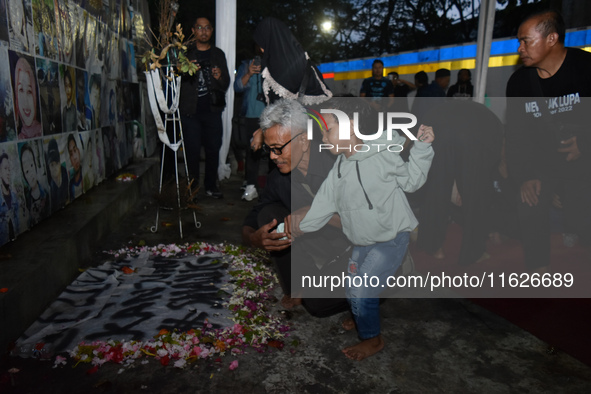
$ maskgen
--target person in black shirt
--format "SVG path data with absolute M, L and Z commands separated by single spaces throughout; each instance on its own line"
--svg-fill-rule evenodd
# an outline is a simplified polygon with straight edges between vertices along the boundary
M 420 89 L 417 93 L 417 97 L 446 97 L 446 91 L 449 85 L 450 79 L 450 70 L 442 68 L 437 70 L 435 75 L 435 79 L 428 85 L 424 89 Z
M 416 95 L 420 97 L 421 95 L 418 93 L 422 90 L 420 89 L 425 89 L 429 84 L 428 80 L 428 76 L 426 72 L 424 71 L 419 71 L 414 75 L 415 84 L 417 91 Z
M 379 59 L 375 59 L 372 65 L 372 77 L 365 79 L 362 83 L 360 93 L 360 97 L 394 97 L 394 87 L 391 81 L 383 76 L 384 63 Z
M 447 97 L 473 97 L 473 86 L 471 83 L 471 74 L 470 70 L 466 69 L 462 69 L 458 72 L 457 83 L 449 87 L 447 93 Z
M 408 99 L 408 93 L 416 89 L 416 85 L 408 81 L 400 78 L 398 72 L 391 72 L 387 74 L 394 86 L 394 103 L 393 112 L 409 112 Z
M 193 75 L 184 75 L 181 86 L 181 100 L 179 105 L 189 173 L 191 178 L 195 179 L 195 186 L 199 185 L 199 166 L 201 147 L 205 149 L 205 175 L 204 184 L 207 196 L 214 198 L 224 197 L 217 187 L 217 179 L 219 160 L 219 151 L 222 144 L 223 128 L 221 115 L 225 107 L 225 95 L 230 83 L 230 78 L 224 52 L 211 44 L 213 28 L 208 18 L 197 18 L 192 30 L 197 39 L 196 45 L 188 50 L 187 58 L 199 65 L 199 70 Z
M 412 113 L 418 118 L 418 124 L 425 124 L 424 117 L 435 108 L 445 102 L 446 90 L 448 88 L 450 80 L 450 70 L 442 68 L 437 70 L 435 74 L 435 79 L 430 84 L 418 87 L 417 93 L 412 106 Z M 418 132 L 418 127 L 414 127 L 414 133 Z M 419 77 L 422 79 L 427 75 Z M 418 72 L 415 78 L 420 75 Z
M 420 222 L 417 246 L 437 258 L 445 258 L 444 245 L 450 217 L 458 218 L 463 229 L 458 264 L 467 265 L 474 263 L 484 256 L 492 219 L 490 208 L 494 194 L 490 175 L 498 163 L 501 156 L 503 125 L 494 113 L 484 105 L 470 100 L 448 100 L 427 113 L 425 121 L 438 131 L 438 136 L 433 145 L 435 155 L 424 185 L 420 203 Z M 449 200 L 455 184 L 460 199 L 453 202 L 462 209 L 455 208 Z
M 519 216 L 527 271 L 547 272 L 550 261 L 550 235 L 549 210 L 555 193 L 560 189 L 565 231 L 579 234 L 581 241 L 589 242 L 591 238 L 591 208 L 588 203 L 591 199 L 591 132 L 587 120 L 590 108 L 587 97 L 591 96 L 591 54 L 578 49 L 564 47 L 565 28 L 563 18 L 556 12 L 548 11 L 529 16 L 518 29 L 519 55 L 524 66 L 513 74 L 507 83 L 507 117 L 506 150 L 509 175 L 519 190 Z

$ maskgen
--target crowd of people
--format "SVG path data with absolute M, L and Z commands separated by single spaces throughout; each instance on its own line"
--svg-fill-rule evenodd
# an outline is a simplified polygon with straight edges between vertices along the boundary
M 284 294 L 282 305 L 287 308 L 302 304 L 314 316 L 326 316 L 349 308 L 353 318 L 343 322 L 343 329 L 357 329 L 361 342 L 342 350 L 349 359 L 362 360 L 385 347 L 380 332 L 379 289 L 352 285 L 353 279 L 364 275 L 385 276 L 395 274 L 405 258 L 412 232 L 418 227 L 417 247 L 440 259 L 445 258 L 444 242 L 451 217 L 464 227 L 458 265 L 471 265 L 487 258 L 486 241 L 490 238 L 498 242 L 503 234 L 518 237 L 524 246 L 524 271 L 545 273 L 550 265 L 550 209 L 555 206 L 562 213 L 564 233 L 573 235 L 584 246 L 591 240 L 591 208 L 586 203 L 591 195 L 591 136 L 584 121 L 586 97 L 591 96 L 591 53 L 564 46 L 565 24 L 559 13 L 547 10 L 530 16 L 518 27 L 519 53 L 522 65 L 507 82 L 507 118 L 503 123 L 489 108 L 470 99 L 475 94 L 469 69 L 458 70 L 456 83 L 450 87 L 451 70 L 439 68 L 430 84 L 426 71 L 417 72 L 412 83 L 393 71 L 384 76 L 384 62 L 377 58 L 372 64 L 371 76 L 363 81 L 357 99 L 334 97 L 310 58 L 286 25 L 275 18 L 265 18 L 254 33 L 254 55 L 241 63 L 232 86 L 242 100 L 233 131 L 246 156 L 243 200 L 258 200 L 241 228 L 244 244 L 269 251 L 276 266 Z M 221 114 L 226 102 L 217 102 L 217 91 L 224 92 L 231 83 L 223 53 L 209 43 L 213 29 L 208 19 L 198 18 L 193 29 L 199 41 L 188 57 L 200 63 L 200 72 L 183 83 L 185 98 L 181 110 L 191 173 L 197 176 L 200 146 L 206 147 L 205 188 L 209 197 L 222 198 L 216 179 L 217 155 L 221 141 Z M 339 273 L 351 278 L 345 292 L 329 298 L 302 288 L 295 279 L 310 273 Z M 379 112 L 411 113 L 416 121 L 396 133 L 372 134 L 376 129 L 366 123 L 356 124 L 357 117 L 367 119 Z M 257 187 L 261 155 L 267 155 L 273 164 L 267 175 L 264 190 Z

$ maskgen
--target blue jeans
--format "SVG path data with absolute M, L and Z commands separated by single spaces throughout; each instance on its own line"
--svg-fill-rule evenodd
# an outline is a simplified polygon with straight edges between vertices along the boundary
M 398 233 L 393 240 L 374 244 L 369 246 L 355 246 L 349 263 L 349 275 L 351 282 L 347 284 L 346 293 L 357 328 L 359 337 L 363 340 L 378 336 L 380 332 L 379 295 L 385 288 L 388 276 L 394 275 L 401 264 L 409 242 L 409 232 Z

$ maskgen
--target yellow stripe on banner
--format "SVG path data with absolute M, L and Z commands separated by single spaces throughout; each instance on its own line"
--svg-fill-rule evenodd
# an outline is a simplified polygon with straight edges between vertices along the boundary
M 371 70 L 360 70 L 358 71 L 352 71 L 348 72 L 334 73 L 334 80 L 342 80 L 363 79 L 368 78 L 372 76 L 372 74 Z
M 583 47 L 580 49 L 587 51 L 587 52 L 591 52 L 591 46 L 587 46 L 589 47 Z
M 473 58 L 441 62 L 424 63 L 409 65 L 405 65 L 397 67 L 387 67 L 384 74 L 395 71 L 402 75 L 413 75 L 420 71 L 433 72 L 441 68 L 446 68 L 451 71 L 463 69 L 474 69 L 476 60 Z M 501 56 L 494 56 L 489 58 L 489 67 L 498 67 L 513 66 L 519 64 L 519 55 L 505 55 Z M 346 80 L 363 79 L 371 77 L 371 70 L 360 70 L 356 71 L 334 73 L 334 80 Z M 581 48 L 591 52 L 591 47 Z
M 489 67 L 496 67 L 513 66 L 518 64 L 519 62 L 519 55 L 503 55 L 505 56 L 500 56 L 490 57 L 489 60 Z
M 470 69 L 474 69 L 475 67 L 475 59 L 465 59 L 463 60 L 456 60 L 451 62 L 451 66 L 450 70 L 453 71 L 453 70 Z

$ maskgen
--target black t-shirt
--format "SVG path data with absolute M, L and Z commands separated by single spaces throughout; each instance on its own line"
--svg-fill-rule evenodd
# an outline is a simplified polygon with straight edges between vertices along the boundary
M 224 52 L 218 48 L 213 46 L 209 50 L 201 51 L 194 46 L 188 50 L 186 55 L 189 60 L 196 60 L 201 67 L 200 71 L 192 75 L 186 74 L 182 74 L 181 95 L 182 98 L 179 103 L 179 109 L 182 116 L 193 116 L 198 113 L 220 112 L 224 110 L 225 104 L 213 104 L 211 98 L 211 91 L 214 90 L 222 94 L 227 91 L 230 82 L 230 78 L 225 57 Z M 218 66 L 221 71 L 221 77 L 217 80 L 212 76 L 211 72 L 212 66 Z
M 210 112 L 210 93 L 209 88 L 211 85 L 211 70 L 212 66 L 211 61 L 211 49 L 203 51 L 195 51 L 200 68 L 197 74 L 197 113 L 205 113 Z
M 408 94 L 410 90 L 409 86 L 403 83 L 399 83 L 394 86 L 394 94 L 395 98 L 391 110 L 394 112 L 409 112 L 408 99 Z
M 364 80 L 361 87 L 360 93 L 365 93 L 367 97 L 388 97 L 392 94 L 394 94 L 394 87 L 391 81 L 387 78 L 375 79 L 373 76 Z
M 447 97 L 473 97 L 473 89 L 474 89 L 473 85 L 469 82 L 467 84 L 463 84 L 457 83 L 453 85 L 448 89 L 447 93 Z
M 542 178 L 546 175 L 574 179 L 591 176 L 591 126 L 587 120 L 591 110 L 591 53 L 572 48 L 567 48 L 567 53 L 562 65 L 552 77 L 544 79 L 539 77 L 536 68 L 522 67 L 512 75 L 507 85 L 507 122 L 506 151 L 510 176 L 519 184 L 529 180 Z M 566 154 L 557 152 L 560 147 L 560 141 L 567 139 L 573 135 L 577 137 L 577 145 L 582 155 L 575 161 L 566 162 Z
M 409 86 L 405 84 L 396 84 L 394 87 L 394 96 L 397 97 L 407 97 L 410 90 Z

